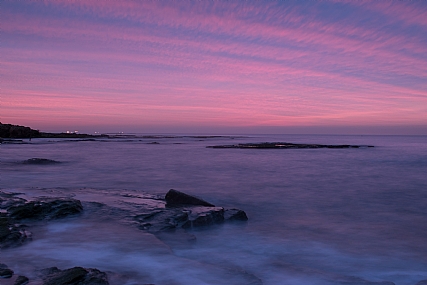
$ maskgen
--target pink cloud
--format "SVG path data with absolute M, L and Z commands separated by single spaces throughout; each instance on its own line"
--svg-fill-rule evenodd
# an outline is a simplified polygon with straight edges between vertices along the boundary
M 426 83 L 400 84 L 389 79 L 403 77 L 422 78 L 427 76 L 425 57 L 418 57 L 427 51 L 424 43 L 409 36 L 388 33 L 378 29 L 339 23 L 327 23 L 303 16 L 293 7 L 286 8 L 283 13 L 277 13 L 273 4 L 262 6 L 237 3 L 215 2 L 191 6 L 182 5 L 177 2 L 154 2 L 48 1 L 47 5 L 93 15 L 92 19 L 44 18 L 33 15 L 2 13 L 2 31 L 9 35 L 24 35 L 16 38 L 15 42 L 23 41 L 19 48 L 3 46 L 0 70 L 4 96 L 2 118 L 35 117 L 42 118 L 57 117 L 59 121 L 76 120 L 96 123 L 109 122 L 141 121 L 146 124 L 194 124 L 195 119 L 199 124 L 274 125 L 347 124 L 376 122 L 397 123 L 402 122 L 427 123 L 427 98 Z M 46 39 L 47 44 L 39 43 L 27 49 L 28 36 Z M 126 24 L 111 24 L 106 21 L 98 22 L 97 18 L 126 20 Z M 156 34 L 150 26 L 165 28 Z M 260 14 L 264 16 L 263 20 L 253 20 Z

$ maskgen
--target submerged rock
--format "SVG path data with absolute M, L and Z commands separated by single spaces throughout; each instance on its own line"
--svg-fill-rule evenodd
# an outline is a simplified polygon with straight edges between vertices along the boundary
M 311 144 L 299 144 L 283 142 L 265 142 L 261 143 L 249 143 L 230 145 L 223 145 L 207 146 L 207 148 L 229 148 L 252 149 L 308 149 L 329 148 L 340 148 L 338 149 L 348 148 L 374 147 L 375 146 L 365 145 L 333 145 Z
M 57 164 L 61 162 L 59 162 L 54 160 L 42 158 L 33 158 L 26 160 L 22 163 L 27 164 L 42 165 Z
M 422 280 L 417 283 L 414 285 L 427 285 L 427 280 Z
M 195 205 L 211 207 L 215 207 L 214 205 L 196 197 L 192 196 L 176 190 L 172 189 L 171 188 L 165 196 L 165 201 L 166 199 L 167 206 L 172 206 L 191 205 Z
M 61 270 L 56 267 L 53 267 L 42 270 L 44 285 L 56 285 L 60 284 L 75 285 L 109 285 L 108 281 L 107 274 L 97 269 L 79 267 L 75 267 L 65 270 Z

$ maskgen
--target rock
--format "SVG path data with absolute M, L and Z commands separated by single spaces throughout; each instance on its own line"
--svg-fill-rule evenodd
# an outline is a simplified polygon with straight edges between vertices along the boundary
M 169 206 L 173 206 L 190 205 L 194 205 L 210 207 L 215 207 L 214 205 L 196 197 L 192 196 L 176 190 L 172 189 L 171 188 L 165 196 L 165 199 L 168 207 Z
M 56 285 L 60 284 L 75 285 L 108 285 L 108 279 L 106 273 L 100 271 L 96 269 L 91 268 L 87 269 L 80 267 L 75 267 L 68 269 L 64 270 L 60 270 L 55 267 L 47 268 L 41 272 L 46 275 L 43 277 L 44 285 Z
M 365 146 L 359 145 L 332 145 L 310 144 L 298 144 L 283 142 L 264 142 L 262 143 L 249 143 L 230 145 L 223 145 L 207 146 L 207 148 L 229 148 L 252 149 L 307 149 L 330 148 L 340 148 L 338 149 L 347 148 L 352 148 L 371 147 L 375 147 L 369 145 Z
M 422 280 L 417 283 L 415 284 L 418 285 L 427 285 L 427 280 Z
M 17 197 L 18 193 L 7 193 L 0 191 L 0 209 L 7 209 L 12 206 L 14 205 L 18 205 L 23 204 L 27 201 L 25 199 Z
M 29 281 L 29 279 L 27 277 L 23 276 L 18 276 L 16 280 L 15 281 L 14 285 L 26 285 Z
M 222 223 L 224 220 L 224 209 L 221 207 L 196 207 L 189 209 L 190 213 L 188 216 L 188 220 L 181 226 L 185 228 L 194 227 L 200 227 L 212 225 Z
M 18 246 L 25 242 L 27 239 L 31 239 L 31 233 L 25 230 L 25 226 L 22 226 L 18 224 L 14 224 L 12 220 L 4 213 L 0 213 L 0 249 Z
M 40 132 L 38 130 L 34 130 L 28 127 L 22 126 L 17 125 L 5 124 L 0 123 L 0 137 L 5 138 L 25 138 L 38 137 L 40 136 Z
M 0 268 L 0 278 L 11 278 L 13 275 L 15 273 L 4 264 L 0 264 L 1 265 Z
M 57 164 L 61 162 L 59 162 L 54 160 L 41 158 L 32 158 L 27 160 L 26 160 L 22 163 L 27 164 L 43 165 L 52 164 Z
M 216 207 L 209 203 L 203 200 L 172 189 L 165 196 L 166 205 L 167 207 L 148 210 L 144 213 L 138 215 L 134 217 L 138 224 L 140 229 L 157 234 L 161 232 L 173 231 L 179 228 L 190 229 L 188 228 L 203 227 L 222 223 L 225 221 L 244 221 L 248 220 L 246 213 L 244 211 L 237 209 L 225 209 L 221 207 Z
M 49 219 L 47 220 L 63 218 L 72 215 L 77 214 L 82 212 L 83 208 L 81 202 L 78 200 L 73 199 L 55 198 L 44 198 L 46 199 L 41 199 L 24 203 L 25 204 L 16 205 L 12 206 L 7 209 L 10 217 L 11 217 L 17 220 L 28 219 L 35 219 L 39 220 L 44 219 Z
M 241 210 L 237 209 L 226 209 L 224 215 L 224 219 L 228 221 L 247 221 L 248 219 L 248 218 L 245 212 Z

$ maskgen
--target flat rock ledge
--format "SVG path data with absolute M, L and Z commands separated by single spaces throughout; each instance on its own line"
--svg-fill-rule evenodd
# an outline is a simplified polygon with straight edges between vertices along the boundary
M 42 197 L 29 201 L 22 198 L 18 197 L 19 193 L 7 193 L 0 191 L 0 249 L 18 246 L 21 245 L 32 238 L 31 232 L 27 230 L 27 226 L 22 223 L 27 222 L 45 220 L 54 220 L 63 218 L 81 213 L 83 209 L 81 202 L 75 199 L 57 198 L 48 198 Z
M 249 143 L 229 145 L 223 145 L 207 146 L 207 148 L 228 148 L 251 149 L 314 149 L 325 148 L 337 149 L 360 148 L 369 148 L 375 146 L 367 145 L 333 145 L 311 144 L 299 144 L 283 142 L 263 142 L 261 143 Z
M 218 207 L 197 197 L 172 189 L 167 192 L 164 198 L 154 197 L 140 199 L 136 209 L 130 212 L 126 212 L 126 216 L 131 218 L 139 229 L 155 234 L 165 231 L 169 231 L 181 228 L 186 229 L 204 227 L 231 221 L 247 221 L 248 218 L 245 212 L 239 209 L 226 209 L 222 207 Z M 46 221 L 59 219 L 77 215 L 83 212 L 83 207 L 81 201 L 70 198 L 37 197 L 29 201 L 23 198 L 19 197 L 19 193 L 7 193 L 0 191 L 0 249 L 18 246 L 32 239 L 31 232 L 26 229 L 29 227 L 22 223 L 32 224 L 35 221 Z M 157 206 L 152 207 L 153 200 Z M 98 203 L 103 207 L 105 205 Z
M 229 221 L 247 221 L 248 217 L 244 211 L 237 209 L 226 209 L 216 206 L 197 197 L 172 189 L 163 198 L 152 195 L 145 196 L 136 203 L 137 215 L 133 214 L 131 218 L 138 228 L 153 234 L 159 234 L 163 232 L 169 232 L 179 228 L 184 229 L 204 227 Z M 0 191 L 0 250 L 19 246 L 32 239 L 31 233 L 27 230 L 28 226 L 21 223 L 25 222 L 32 226 L 37 226 L 37 221 L 50 221 L 80 214 L 84 210 L 81 201 L 70 198 L 37 197 L 29 201 L 18 196 L 22 193 L 8 193 Z M 53 267 L 42 269 L 34 280 L 29 280 L 26 276 L 18 275 L 6 265 L 0 263 L 0 279 L 7 279 L 11 281 L 7 284 L 25 285 L 33 281 L 37 284 L 50 285 L 64 284 L 73 285 L 109 285 L 107 274 L 97 269 L 91 268 L 75 267 L 63 270 Z M 98 202 L 89 202 L 85 205 L 89 206 L 94 203 L 99 204 L 101 208 L 109 206 Z M 133 196 L 124 194 L 124 198 L 133 198 Z M 116 214 L 121 209 L 115 209 L 112 213 Z M 126 212 L 127 216 L 134 211 Z

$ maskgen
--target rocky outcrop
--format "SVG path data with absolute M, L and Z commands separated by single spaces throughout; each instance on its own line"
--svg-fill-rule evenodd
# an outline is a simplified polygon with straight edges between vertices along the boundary
M 0 191 L 0 249 L 18 246 L 31 239 L 32 235 L 27 229 L 27 226 L 23 225 L 22 222 L 36 220 L 51 220 L 58 219 L 81 213 L 83 209 L 81 202 L 75 199 L 55 198 L 38 198 L 32 201 L 28 201 L 22 198 L 17 197 L 18 193 L 5 193 Z
M 251 149 L 309 149 L 328 148 L 339 149 L 352 148 L 375 147 L 368 145 L 333 145 L 311 144 L 298 144 L 283 142 L 265 142 L 261 143 L 249 143 L 229 145 L 223 145 L 207 146 L 207 148 L 228 148 Z
M 17 125 L 5 124 L 0 123 L 0 137 L 3 138 L 29 138 L 34 137 L 32 138 L 40 137 L 41 133 L 37 130 L 34 130 L 28 127 L 22 126 Z
M 44 219 L 49 220 L 63 218 L 72 215 L 78 214 L 83 211 L 83 207 L 80 201 L 75 199 L 53 198 L 42 198 L 34 201 L 26 202 L 22 204 L 14 205 L 8 208 L 7 211 L 10 217 L 16 220 L 30 219 L 37 220 L 42 220 Z
M 56 267 L 53 267 L 42 270 L 43 278 L 43 285 L 56 285 L 60 284 L 75 285 L 109 285 L 107 274 L 97 269 L 79 267 L 75 267 L 65 270 L 61 270 Z
M 0 138 L 6 139 L 41 138 L 85 138 L 104 137 L 108 137 L 108 135 L 94 135 L 75 133 L 53 133 L 41 132 L 38 130 L 31 129 L 30 127 L 8 124 L 2 124 L 0 121 Z M 0 143 L 7 142 L 4 140 L 0 140 Z
M 31 239 L 31 233 L 26 230 L 26 226 L 22 225 L 16 223 L 11 219 L 4 213 L 0 213 L 0 249 L 8 248 L 11 247 L 15 247 L 23 244 L 27 240 Z
M 138 223 L 140 229 L 153 233 L 158 233 L 164 231 L 169 231 L 181 228 L 185 229 L 205 227 L 230 221 L 248 221 L 247 214 L 243 211 L 238 209 L 225 209 L 222 207 L 216 207 L 212 204 L 201 199 L 173 189 L 172 189 L 165 195 L 166 207 L 164 208 L 160 208 L 135 216 L 134 218 Z

